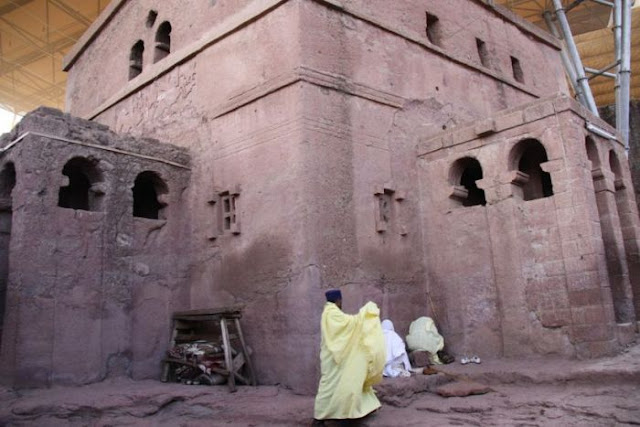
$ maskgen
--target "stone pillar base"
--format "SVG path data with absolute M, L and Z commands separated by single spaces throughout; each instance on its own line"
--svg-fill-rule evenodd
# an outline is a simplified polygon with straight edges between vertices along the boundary
M 635 336 L 637 328 L 638 327 L 637 322 L 632 322 L 628 323 L 616 324 L 616 334 L 618 341 L 621 345 L 625 346 L 631 343 L 635 340 Z

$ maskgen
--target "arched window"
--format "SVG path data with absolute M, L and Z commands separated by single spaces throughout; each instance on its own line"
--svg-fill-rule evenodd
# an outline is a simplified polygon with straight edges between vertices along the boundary
M 159 25 L 156 35 L 155 42 L 154 63 L 166 57 L 170 53 L 171 37 L 171 32 L 172 28 L 169 22 L 165 21 Z
M 552 196 L 553 192 L 552 182 L 550 174 L 542 170 L 541 164 L 548 161 L 546 150 L 542 144 L 536 139 L 526 139 L 519 142 L 512 150 L 510 156 L 510 170 L 518 169 L 519 173 L 517 184 L 522 187 L 522 197 L 526 201 Z
M 168 192 L 168 189 L 166 184 L 157 173 L 150 171 L 144 171 L 137 176 L 132 190 L 133 194 L 133 216 L 138 217 L 152 219 L 162 219 L 161 213 L 166 204 L 165 202 L 161 201 L 159 196 Z
M 524 74 L 518 58 L 511 56 L 511 61 L 513 76 L 515 80 L 521 83 L 524 83 Z
M 482 39 L 476 38 L 476 45 L 478 54 L 481 64 L 485 67 L 489 67 L 490 63 L 489 62 L 489 55 L 488 50 L 486 44 Z
M 463 206 L 471 206 L 486 205 L 485 191 L 479 188 L 475 182 L 483 178 L 482 167 L 477 159 L 469 157 L 465 157 L 457 160 L 452 166 L 449 177 L 451 184 L 459 190 L 454 190 L 455 199 L 459 200 Z
M 614 176 L 614 186 L 616 191 L 621 189 L 624 187 L 623 182 L 622 167 L 620 163 L 619 159 L 615 151 L 612 148 L 609 152 L 609 164 L 611 172 L 613 172 Z
M 614 173 L 615 177 L 616 182 L 617 181 L 622 179 L 622 170 L 620 162 L 614 150 L 610 150 L 609 153 L 609 162 L 610 170 Z
M 82 157 L 75 157 L 67 162 L 64 167 L 62 173 L 66 178 L 67 185 L 60 187 L 59 192 L 58 206 L 72 209 L 92 211 L 99 211 L 101 208 L 101 201 L 104 193 L 98 183 L 102 182 L 102 175 L 96 166 L 97 161 L 91 161 Z
M 585 140 L 585 147 L 588 159 L 591 161 L 592 166 L 592 170 L 596 169 L 600 167 L 600 163 L 597 146 L 596 146 L 595 142 L 591 137 L 587 136 Z
M 429 42 L 437 46 L 441 46 L 442 42 L 442 35 L 440 22 L 438 17 L 426 11 L 426 32 L 427 38 Z
M 129 61 L 129 80 L 133 79 L 141 73 L 143 68 L 143 62 L 144 44 L 142 40 L 138 40 L 131 49 Z

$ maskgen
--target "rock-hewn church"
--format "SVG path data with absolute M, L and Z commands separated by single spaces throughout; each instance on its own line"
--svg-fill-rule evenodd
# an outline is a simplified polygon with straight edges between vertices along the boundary
M 86 383 L 117 375 L 158 379 L 168 339 L 172 311 L 232 305 L 243 306 L 243 326 L 261 384 L 282 384 L 301 392 L 314 392 L 318 379 L 319 319 L 326 288 L 341 288 L 348 313 L 369 299 L 375 301 L 401 334 L 417 316 L 434 317 L 452 354 L 470 352 L 491 358 L 531 354 L 591 357 L 614 353 L 634 337 L 640 306 L 640 227 L 625 151 L 617 132 L 571 99 L 563 72 L 559 41 L 498 6 L 479 0 L 217 0 L 114 0 L 65 59 L 68 114 L 46 109 L 35 110 L 0 140 L 0 277 L 3 317 L 0 351 L 1 381 L 18 387 Z

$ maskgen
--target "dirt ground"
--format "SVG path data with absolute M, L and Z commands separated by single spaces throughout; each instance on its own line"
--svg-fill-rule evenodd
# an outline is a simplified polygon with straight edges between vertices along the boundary
M 616 357 L 584 361 L 544 359 L 509 360 L 483 360 L 481 364 L 463 365 L 456 363 L 438 368 L 444 373 L 428 376 L 421 375 L 405 379 L 387 379 L 377 387 L 383 406 L 378 412 L 358 424 L 368 426 L 473 426 L 496 425 L 521 426 L 600 426 L 640 425 L 640 344 L 635 344 Z M 225 386 L 192 386 L 162 383 L 157 381 L 134 381 L 119 379 L 81 387 L 57 388 L 22 391 L 0 389 L 0 426 L 129 426 L 287 426 L 310 425 L 313 411 L 313 396 L 301 396 L 276 386 L 242 387 L 231 395 Z M 493 391 L 482 395 L 444 398 L 432 392 L 438 385 L 454 381 L 465 385 L 471 380 L 489 386 Z

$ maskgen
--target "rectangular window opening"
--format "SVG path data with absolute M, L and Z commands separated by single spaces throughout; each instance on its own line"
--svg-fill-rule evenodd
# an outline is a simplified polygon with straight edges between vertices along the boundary
M 227 190 L 227 192 L 220 193 L 221 208 L 222 226 L 222 232 L 231 231 L 236 235 L 237 227 L 237 214 L 236 210 L 237 204 L 236 200 L 237 194 L 231 194 Z
M 377 232 L 381 233 L 389 230 L 394 219 L 394 191 L 390 189 L 386 188 L 381 192 L 376 194 L 377 201 L 376 228 Z
M 523 71 L 521 67 L 520 62 L 517 58 L 511 56 L 511 65 L 512 63 L 513 76 L 515 80 L 521 83 L 524 83 L 524 78 Z
M 482 39 L 476 38 L 476 44 L 479 57 L 481 64 L 485 67 L 489 67 L 489 59 L 486 44 Z

